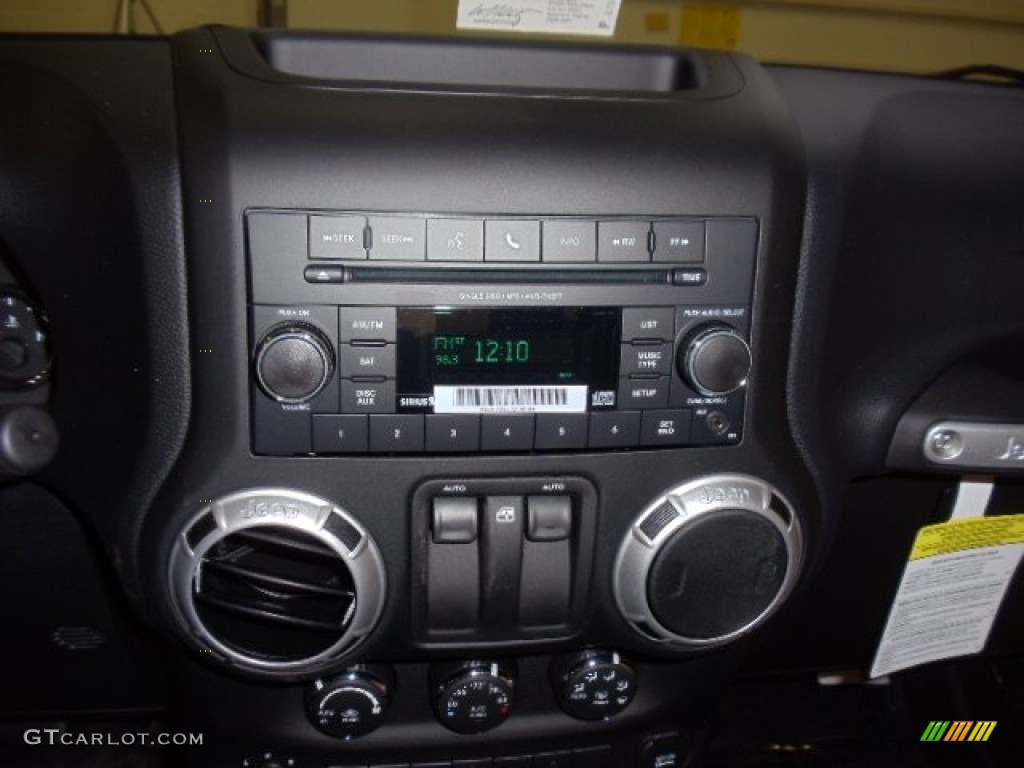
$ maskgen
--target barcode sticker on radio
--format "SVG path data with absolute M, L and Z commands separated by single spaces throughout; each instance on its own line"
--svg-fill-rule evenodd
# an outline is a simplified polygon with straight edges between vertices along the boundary
M 572 413 L 585 412 L 587 405 L 587 385 L 575 386 L 530 386 L 516 387 L 494 386 L 435 386 L 434 391 L 434 413 Z

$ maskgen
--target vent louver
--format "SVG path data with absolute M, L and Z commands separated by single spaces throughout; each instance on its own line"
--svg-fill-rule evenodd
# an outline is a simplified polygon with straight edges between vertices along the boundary
M 181 631 L 198 650 L 213 653 L 205 658 L 267 677 L 294 679 L 311 676 L 347 657 L 378 623 L 386 593 L 386 576 L 383 559 L 373 540 L 352 516 L 326 499 L 290 489 L 262 488 L 242 491 L 216 499 L 190 519 L 174 543 L 170 556 L 168 574 L 173 605 Z
M 302 532 L 271 526 L 239 531 L 226 537 L 210 548 L 200 562 L 194 584 L 197 615 L 209 631 L 229 647 L 244 654 L 280 661 L 303 659 L 322 652 L 336 643 L 349 626 L 355 607 L 356 595 L 351 573 L 339 555 L 317 539 Z

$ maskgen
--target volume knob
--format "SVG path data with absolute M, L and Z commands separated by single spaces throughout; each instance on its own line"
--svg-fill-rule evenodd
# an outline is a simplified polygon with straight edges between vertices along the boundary
M 739 332 L 730 326 L 721 324 L 700 327 L 687 337 L 677 352 L 676 365 L 680 375 L 697 392 L 706 396 L 720 396 L 729 394 L 745 386 L 750 372 L 752 359 L 750 348 Z
M 270 397 L 279 403 L 303 403 L 315 397 L 329 382 L 334 370 L 334 356 L 332 343 L 317 328 L 303 324 L 288 324 L 274 327 L 266 333 L 258 344 L 255 357 L 255 373 L 261 389 Z

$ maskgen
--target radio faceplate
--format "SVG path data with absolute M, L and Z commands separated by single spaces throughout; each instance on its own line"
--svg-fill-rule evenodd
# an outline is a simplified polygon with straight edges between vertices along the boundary
M 265 455 L 399 454 L 601 450 L 729 444 L 741 441 L 746 385 L 752 362 L 748 344 L 758 224 L 754 218 L 481 218 L 253 211 L 247 217 L 251 296 L 253 451 Z

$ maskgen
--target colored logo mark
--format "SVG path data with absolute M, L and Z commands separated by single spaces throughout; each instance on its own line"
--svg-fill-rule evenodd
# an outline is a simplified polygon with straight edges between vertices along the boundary
M 954 742 L 983 742 L 988 740 L 998 721 L 930 721 L 920 740 L 932 742 L 941 741 Z

